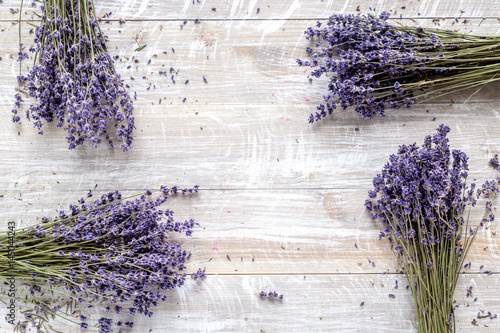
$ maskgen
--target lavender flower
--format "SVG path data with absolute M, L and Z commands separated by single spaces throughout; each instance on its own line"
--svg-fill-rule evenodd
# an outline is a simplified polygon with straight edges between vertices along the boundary
M 35 45 L 29 49 L 34 55 L 35 64 L 26 76 L 19 75 L 18 79 L 30 96 L 38 100 L 38 104 L 32 104 L 27 111 L 27 117 L 32 120 L 40 135 L 44 133 L 42 129 L 44 122 L 57 121 L 57 127 L 63 127 L 68 132 L 66 139 L 71 150 L 82 144 L 87 140 L 95 147 L 105 139 L 113 148 L 113 141 L 108 127 L 113 127 L 121 148 L 124 152 L 129 149 L 133 139 L 132 134 L 134 127 L 133 102 L 125 89 L 121 78 L 114 68 L 113 61 L 106 48 L 106 37 L 102 35 L 97 19 L 94 14 L 93 2 L 89 0 L 68 0 L 54 3 L 43 2 L 41 23 L 35 32 Z M 19 112 L 22 99 L 17 93 L 13 111 L 13 122 L 20 122 Z M 20 52 L 18 60 L 21 61 L 29 56 Z
M 307 47 L 306 51 L 311 57 L 307 60 L 297 59 L 298 65 L 312 68 L 308 77 L 310 82 L 324 75 L 329 78 L 328 93 L 323 96 L 325 103 L 318 105 L 316 113 L 310 115 L 309 122 L 319 121 L 332 113 L 338 107 L 345 109 L 355 105 L 355 111 L 366 119 L 385 115 L 386 109 L 408 108 L 416 103 L 436 98 L 430 93 L 436 93 L 440 96 L 472 87 L 477 87 L 498 79 L 495 74 L 500 70 L 500 65 L 491 63 L 499 49 L 498 44 L 500 37 L 467 35 L 436 29 L 424 29 L 417 27 L 403 27 L 390 25 L 385 21 L 390 17 L 386 11 L 377 18 L 370 14 L 366 16 L 356 15 L 332 15 L 326 24 L 319 22 L 305 31 L 306 38 L 314 43 L 314 47 Z
M 396 155 L 392 155 L 380 174 L 373 179 L 374 190 L 369 191 L 370 199 L 364 204 L 374 219 L 381 220 L 384 228 L 380 234 L 380 238 L 387 238 L 398 259 L 409 283 L 417 310 L 418 332 L 427 332 L 436 329 L 440 332 L 449 332 L 453 330 L 454 317 L 453 295 L 459 273 L 464 264 L 467 253 L 479 227 L 494 218 L 491 201 L 495 194 L 499 192 L 500 178 L 486 182 L 479 188 L 473 183 L 468 186 L 466 182 L 468 175 L 468 156 L 459 150 L 450 150 L 447 135 L 451 128 L 440 124 L 436 134 L 425 137 L 423 146 L 411 145 L 402 145 Z M 476 206 L 477 199 L 482 196 L 488 198 L 484 216 L 476 227 L 470 227 L 465 210 Z
M 283 299 L 283 295 L 278 294 L 276 291 L 271 292 L 267 292 L 261 291 L 259 294 L 260 297 L 263 298 L 274 298 L 282 300 Z
M 489 162 L 492 167 L 496 170 L 500 172 L 500 163 L 498 157 L 498 156 L 496 153 L 495 155 Z
M 190 235 L 197 224 L 192 219 L 181 222 L 175 221 L 171 210 L 159 208 L 172 195 L 198 192 L 198 185 L 191 189 L 170 188 L 162 186 L 159 194 L 155 199 L 150 191 L 133 199 L 125 200 L 118 191 L 108 193 L 91 203 L 87 203 L 83 198 L 78 201 L 78 205 L 71 205 L 68 214 L 61 212 L 59 217 L 53 219 L 43 218 L 43 223 L 16 231 L 14 255 L 14 265 L 10 266 L 6 247 L 0 247 L 0 269 L 8 273 L 1 279 L 6 281 L 8 275 L 15 274 L 16 280 L 25 284 L 30 291 L 26 294 L 28 301 L 22 311 L 28 315 L 22 325 L 18 325 L 18 331 L 25 333 L 28 323 L 35 320 L 40 326 L 38 333 L 49 329 L 49 319 L 53 314 L 73 320 L 68 309 L 78 308 L 82 313 L 88 307 L 101 303 L 105 313 L 113 312 L 119 314 L 124 311 L 133 314 L 138 313 L 149 317 L 153 314 L 152 309 L 167 298 L 167 291 L 183 285 L 186 277 L 185 264 L 190 255 L 179 242 L 172 240 L 171 233 Z M 103 317 L 96 321 L 80 313 L 79 317 L 81 328 L 98 327 L 101 333 L 112 332 L 116 323 L 111 318 Z M 56 299 L 45 300 L 40 297 L 47 290 L 62 296 Z M 205 271 L 200 269 L 192 276 L 196 278 L 206 277 Z M 0 244 L 7 243 L 7 234 L 1 234 Z M 41 310 L 46 314 L 43 320 L 39 314 Z M 132 327 L 133 323 L 126 321 L 125 326 Z

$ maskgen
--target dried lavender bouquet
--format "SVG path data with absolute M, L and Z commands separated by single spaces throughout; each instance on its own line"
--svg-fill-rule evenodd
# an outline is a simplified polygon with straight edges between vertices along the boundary
M 120 76 L 114 68 L 113 61 L 106 47 L 106 37 L 102 33 L 95 15 L 93 0 L 43 0 L 41 7 L 41 22 L 35 31 L 34 46 L 29 47 L 34 56 L 34 65 L 26 76 L 18 75 L 18 80 L 24 87 L 23 91 L 38 100 L 38 104 L 32 104 L 27 111 L 27 117 L 32 120 L 39 134 L 43 134 L 42 123 L 57 120 L 57 127 L 63 127 L 68 133 L 66 138 L 71 150 L 88 140 L 95 147 L 104 139 L 113 147 L 113 141 L 109 131 L 112 126 L 124 152 L 129 149 L 133 139 L 132 134 L 134 127 L 133 102 L 126 90 Z M 14 122 L 20 122 L 19 112 L 22 98 L 17 92 L 13 117 Z M 28 54 L 20 51 L 18 61 L 28 58 Z
M 56 331 L 51 325 L 51 320 L 58 318 L 66 319 L 72 324 L 104 333 L 111 332 L 123 326 L 132 327 L 133 321 L 121 321 L 121 312 L 125 312 L 125 319 L 136 313 L 151 317 L 153 307 L 166 300 L 166 291 L 182 286 L 186 278 L 185 263 L 192 255 L 182 248 L 182 243 L 172 240 L 170 233 L 182 233 L 189 237 L 196 223 L 192 219 L 184 222 L 175 222 L 172 210 L 159 208 L 172 194 L 197 192 L 197 185 L 192 189 L 180 189 L 175 186 L 171 188 L 163 187 L 155 198 L 150 191 L 134 197 L 125 198 L 117 191 L 103 195 L 92 204 L 87 204 L 83 198 L 79 200 L 77 205 L 71 205 L 69 215 L 63 211 L 54 219 L 43 218 L 41 224 L 0 234 L 0 279 L 4 284 L 0 291 L 19 307 L 25 318 L 20 319 L 11 314 L 6 319 L 19 332 L 26 332 L 30 325 L 40 332 Z M 201 269 L 193 274 L 193 278 L 204 277 L 205 273 Z M 102 312 L 110 313 L 98 319 L 93 311 Z
M 363 118 L 370 119 L 376 116 L 384 116 L 386 109 L 408 108 L 415 104 L 420 103 L 455 92 L 475 87 L 479 89 L 488 83 L 499 79 L 500 36 L 481 36 L 457 33 L 452 31 L 417 27 L 394 26 L 386 22 L 389 17 L 388 12 L 382 12 L 378 18 L 372 15 L 332 15 L 326 24 L 318 22 L 316 27 L 310 27 L 305 31 L 306 39 L 313 41 L 314 45 L 305 49 L 311 58 L 305 60 L 297 59 L 298 65 L 312 68 L 308 78 L 312 83 L 312 77 L 318 78 L 324 75 L 329 79 L 327 95 L 322 96 L 326 102 L 317 106 L 318 112 L 311 114 L 309 119 L 311 123 L 323 119 L 337 108 L 337 103 L 343 109 L 353 106 Z
M 468 171 L 468 158 L 464 152 L 457 150 L 450 151 L 447 135 L 451 128 L 440 124 L 435 135 L 426 137 L 422 146 L 413 145 L 402 145 L 396 155 L 392 155 L 380 174 L 373 179 L 374 190 L 369 191 L 369 199 L 365 204 L 373 219 L 380 220 L 384 227 L 379 237 L 388 239 L 391 247 L 408 281 L 415 305 L 418 332 L 455 332 L 455 320 L 453 303 L 454 293 L 460 271 L 464 265 L 464 261 L 479 228 L 494 220 L 491 200 L 499 190 L 500 178 L 486 182 L 476 189 L 475 183 L 467 185 Z M 469 221 L 470 211 L 480 197 L 487 198 L 485 213 L 481 220 L 474 224 Z

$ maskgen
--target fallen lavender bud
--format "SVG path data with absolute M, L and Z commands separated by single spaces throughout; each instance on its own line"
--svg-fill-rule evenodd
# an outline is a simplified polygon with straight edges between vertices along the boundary
M 274 298 L 282 300 L 283 299 L 283 295 L 278 294 L 276 291 L 265 293 L 267 292 L 261 291 L 259 294 L 260 297 L 263 298 Z
M 498 158 L 498 154 L 495 154 L 495 155 L 489 162 L 492 167 L 496 170 L 500 172 L 500 163 Z
M 205 270 L 199 269 L 198 270 L 198 271 L 194 273 L 191 274 L 193 275 L 191 275 L 194 280 L 205 278 L 206 278 L 206 275 Z

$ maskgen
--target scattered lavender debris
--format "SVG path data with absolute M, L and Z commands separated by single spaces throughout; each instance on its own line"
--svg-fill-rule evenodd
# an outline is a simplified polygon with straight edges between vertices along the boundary
M 500 163 L 498 157 L 498 156 L 496 153 L 495 155 L 489 162 L 492 167 L 496 170 L 500 172 Z
M 276 298 L 281 300 L 283 299 L 283 295 L 279 295 L 276 291 L 267 293 L 263 291 L 262 290 L 259 294 L 260 297 L 263 298 Z
M 199 269 L 197 269 L 199 270 L 191 275 L 194 280 L 205 278 L 206 276 L 205 270 Z

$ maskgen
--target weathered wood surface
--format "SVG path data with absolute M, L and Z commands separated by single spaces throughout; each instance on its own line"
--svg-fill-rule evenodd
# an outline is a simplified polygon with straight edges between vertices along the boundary
M 314 24 L 315 20 L 281 20 L 256 23 L 251 21 L 211 21 L 198 24 L 190 23 L 181 30 L 178 23 L 166 21 L 154 22 L 145 21 L 129 22 L 120 26 L 117 21 L 103 26 L 104 33 L 110 37 L 109 48 L 111 55 L 119 57 L 116 67 L 132 93 L 137 92 L 136 105 L 158 105 L 161 98 L 162 104 L 188 106 L 195 105 L 199 107 L 210 105 L 285 105 L 289 107 L 302 104 L 309 106 L 312 112 L 325 94 L 325 78 L 308 83 L 306 68 L 296 65 L 296 58 L 306 58 L 305 48 L 313 43 L 306 40 L 303 32 L 309 26 Z M 11 96 L 17 87 L 16 76 L 19 71 L 19 64 L 16 60 L 19 49 L 18 43 L 19 27 L 3 21 L 0 26 L 0 71 L 5 77 L 0 86 L 5 95 L 0 96 L 0 105 L 12 106 Z M 438 104 L 482 101 L 495 101 L 495 94 L 500 84 L 485 86 L 478 94 L 473 94 L 476 90 L 462 92 L 431 101 Z M 490 34 L 500 30 L 500 21 L 489 19 L 476 26 L 482 21 L 476 18 L 473 25 L 460 25 L 455 28 L 464 33 L 472 30 L 478 34 Z M 26 50 L 33 44 L 33 37 L 28 31 L 33 28 L 24 22 L 22 29 L 22 40 Z M 22 65 L 23 74 L 33 63 L 27 59 Z M 422 26 L 434 26 L 432 20 L 421 20 Z M 452 20 L 447 20 L 442 26 L 451 27 Z M 134 51 L 141 45 L 148 45 L 140 51 Z M 207 79 L 208 84 L 203 82 L 203 76 Z M 170 73 L 171 67 L 175 70 L 174 74 Z
M 248 189 L 231 190 L 202 190 L 197 195 L 185 197 L 172 197 L 165 206 L 175 211 L 176 218 L 181 221 L 192 218 L 200 224 L 189 239 L 179 236 L 174 239 L 184 241 L 185 247 L 193 253 L 192 259 L 188 266 L 190 273 L 200 268 L 206 268 L 210 274 L 248 275 L 271 274 L 381 274 L 385 272 L 400 272 L 387 242 L 379 239 L 380 224 L 371 220 L 363 205 L 366 198 L 366 190 L 339 189 L 322 190 L 310 189 Z M 10 209 L 0 212 L 0 220 L 12 220 L 12 210 L 24 219 L 18 222 L 21 227 L 37 221 L 43 216 L 52 217 L 75 202 L 81 196 L 85 197 L 87 191 L 75 192 L 67 189 L 70 183 L 60 183 L 50 189 L 32 190 L 14 190 L 3 192 L 2 204 Z M 497 244 L 500 236 L 498 225 L 494 223 L 480 230 L 468 257 L 473 266 L 466 273 L 483 273 L 487 271 L 500 272 L 500 252 Z M 483 212 L 480 205 L 471 212 L 470 221 L 478 221 Z M 49 191 L 58 192 L 57 196 L 39 196 Z
M 352 110 L 340 111 L 321 123 L 310 125 L 306 119 L 322 99 L 324 79 L 309 85 L 303 68 L 297 67 L 294 59 L 306 56 L 303 29 L 334 13 L 356 13 L 357 5 L 364 14 L 371 5 L 378 11 L 392 9 L 396 18 L 403 14 L 402 23 L 455 29 L 480 34 L 499 34 L 500 5 L 495 1 L 454 0 L 428 1 L 276 1 L 183 1 L 179 0 L 95 1 L 100 14 L 113 11 L 109 23 L 102 22 L 112 54 L 121 56 L 116 65 L 132 92 L 137 91 L 135 140 L 130 152 L 113 151 L 104 144 L 97 149 L 86 146 L 68 152 L 63 131 L 48 123 L 41 137 L 23 117 L 21 125 L 9 122 L 19 65 L 15 60 L 18 49 L 18 26 L 9 8 L 18 8 L 20 0 L 0 3 L 0 115 L 4 120 L 0 125 L 0 221 L 15 221 L 21 225 L 35 224 L 41 216 L 49 216 L 73 203 L 98 182 L 97 194 L 118 188 L 130 193 L 161 185 L 202 186 L 197 196 L 173 198 L 166 205 L 174 210 L 178 219 L 194 218 L 201 224 L 184 244 L 193 253 L 188 272 L 205 267 L 210 277 L 201 282 L 189 281 L 156 310 L 151 320 L 135 316 L 136 325 L 132 332 L 319 332 L 416 332 L 413 304 L 386 242 L 378 239 L 380 226 L 371 220 L 363 205 L 372 179 L 400 144 L 420 142 L 441 123 L 451 126 L 450 145 L 470 155 L 470 178 L 479 183 L 497 175 L 486 163 L 500 148 L 500 107 L 497 84 L 484 87 L 479 93 L 463 92 L 405 110 L 389 112 L 387 117 L 368 121 L 360 119 Z M 500 314 L 500 261 L 499 228 L 497 222 L 480 231 L 469 257 L 472 268 L 464 272 L 456 292 L 458 332 L 500 332 L 500 319 L 481 319 L 477 327 L 470 325 L 480 309 Z M 284 301 L 261 299 L 256 295 L 262 290 L 284 293 Z M 25 21 L 21 32 L 25 46 L 33 43 Z M 26 0 L 23 20 L 37 19 Z M 171 66 L 178 70 L 174 85 L 170 75 L 160 75 L 158 71 L 169 71 Z M 466 297 L 466 288 L 474 285 L 474 298 Z M 10 332 L 10 327 L 0 321 L 0 331 Z M 482 206 L 478 206 L 471 218 L 478 218 Z M 60 322 L 58 327 L 65 333 L 69 329 Z M 400 287 L 394 290 L 394 279 L 400 280 Z M 140 45 L 146 45 L 142 51 L 133 51 Z M 119 17 L 128 21 L 120 26 Z M 458 24 L 452 19 L 461 16 Z
M 44 190 L 69 189 L 87 190 L 97 182 L 106 190 L 114 187 L 140 189 L 145 187 L 156 188 L 161 183 L 178 183 L 184 186 L 197 184 L 207 189 L 244 189 L 305 188 L 370 189 L 373 176 L 381 171 L 390 154 L 395 153 L 400 144 L 422 143 L 425 135 L 432 133 L 441 122 L 451 126 L 450 140 L 454 148 L 464 150 L 470 157 L 470 175 L 477 182 L 496 176 L 494 170 L 488 166 L 488 160 L 499 152 L 498 129 L 500 125 L 499 104 L 481 103 L 427 105 L 392 113 L 386 117 L 370 121 L 362 120 L 352 111 L 340 112 L 324 122 L 313 125 L 307 123 L 308 114 L 314 106 L 275 105 L 138 106 L 135 137 L 132 150 L 125 153 L 118 149 L 112 151 L 105 143 L 97 149 L 87 146 L 68 152 L 64 131 L 53 124 L 46 125 L 43 136 L 39 135 L 29 122 L 23 118 L 21 125 L 10 123 L 10 107 L 1 107 L 5 121 L 0 124 L 0 131 L 3 138 L 0 149 L 3 159 L 0 169 L 5 177 L 0 179 L 0 189 Z
M 388 275 L 353 275 L 337 274 L 332 275 L 283 275 L 235 276 L 212 276 L 201 282 L 191 282 L 171 294 L 169 299 L 157 309 L 155 315 L 149 319 L 134 316 L 136 328 L 132 332 L 150 332 L 154 333 L 173 332 L 266 332 L 370 332 L 385 333 L 416 332 L 412 299 L 405 287 L 406 283 L 400 276 Z M 471 326 L 471 321 L 481 310 L 500 313 L 497 295 L 492 292 L 492 284 L 498 285 L 500 281 L 498 275 L 486 277 L 475 275 L 465 275 L 459 281 L 456 292 L 457 306 L 457 332 L 491 333 L 498 332 L 498 319 L 478 319 L 478 327 Z M 284 300 L 262 299 L 257 295 L 261 291 L 275 291 L 284 295 Z M 466 297 L 466 289 L 473 285 L 473 297 Z M 65 332 L 70 332 L 67 327 L 59 326 Z M 388 294 L 393 294 L 396 298 L 391 298 Z M 94 309 L 95 316 L 100 312 Z M 397 279 L 399 288 L 395 289 Z M 6 324 L 1 323 L 0 329 Z
M 150 319 L 135 315 L 135 329 L 122 332 L 150 332 L 154 333 L 173 332 L 267 332 L 370 332 L 385 333 L 416 332 L 413 305 L 404 279 L 397 275 L 356 275 L 337 274 L 331 275 L 289 275 L 227 276 L 212 276 L 201 282 L 188 281 L 184 287 L 172 292 L 166 302 L 155 309 L 155 313 Z M 496 313 L 500 312 L 497 296 L 491 286 L 500 284 L 498 275 L 486 277 L 481 275 L 467 274 L 459 280 L 456 293 L 457 332 L 490 333 L 498 332 L 498 319 L 478 319 L 478 326 L 472 326 L 471 321 L 482 310 Z M 284 300 L 261 299 L 257 294 L 261 291 L 275 291 L 284 295 Z M 60 323 L 57 328 L 63 332 L 81 332 Z M 473 285 L 473 297 L 466 297 L 466 289 Z M 91 311 L 96 317 L 102 315 L 99 309 L 95 308 Z M 5 323 L 0 322 L 0 330 L 9 331 Z M 393 294 L 396 298 L 391 298 L 388 294 Z M 397 279 L 399 288 L 395 289 Z M 91 331 L 82 329 L 82 333 Z
M 495 0 L 485 0 L 480 2 L 473 0 L 421 1 L 390 0 L 372 1 L 343 0 L 339 1 L 331 0 L 291 0 L 287 1 L 273 0 L 194 0 L 172 0 L 168 1 L 160 0 L 118 0 L 116 1 L 95 1 L 97 13 L 102 14 L 113 12 L 111 19 L 123 18 L 130 20 L 170 20 L 181 21 L 185 19 L 234 20 L 256 20 L 326 18 L 335 13 L 361 13 L 372 12 L 370 8 L 377 13 L 384 11 L 391 11 L 395 16 L 412 17 L 429 17 L 436 18 L 446 17 L 453 18 L 458 17 L 497 18 L 500 14 L 498 10 L 500 6 Z M 6 20 L 17 19 L 18 13 L 12 13 L 9 8 L 18 9 L 22 0 L 13 0 L 0 4 L 0 18 Z M 24 0 L 24 18 L 31 18 L 36 7 L 32 6 L 30 1 Z

